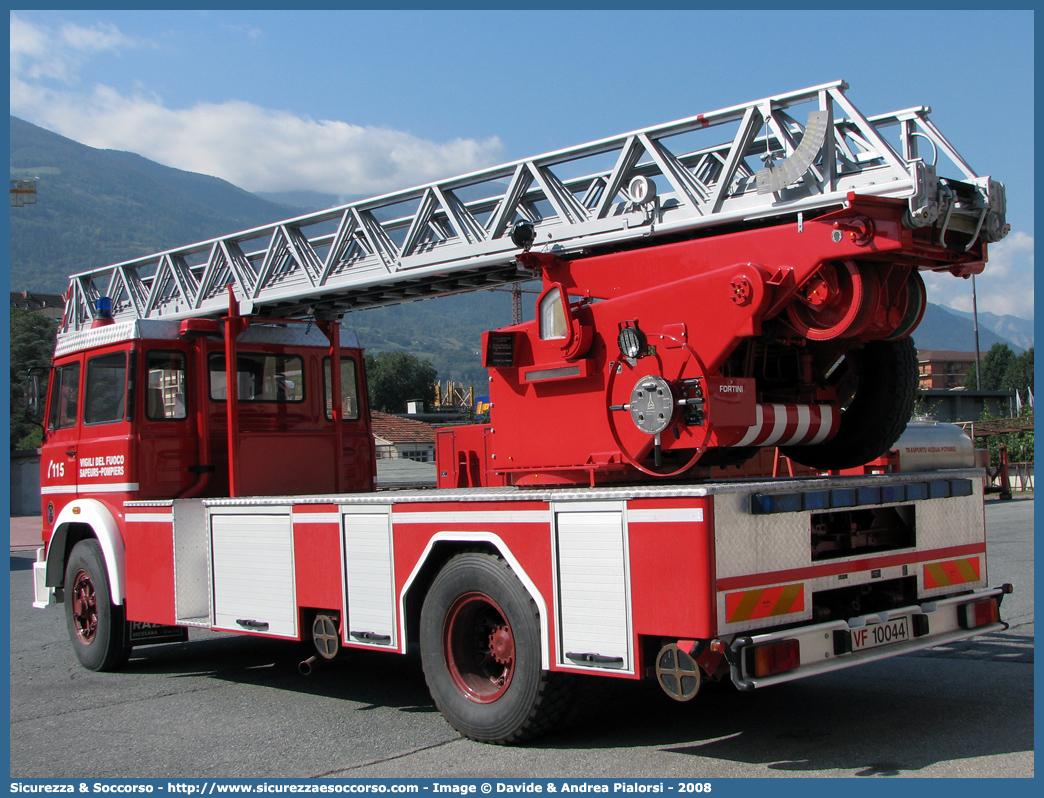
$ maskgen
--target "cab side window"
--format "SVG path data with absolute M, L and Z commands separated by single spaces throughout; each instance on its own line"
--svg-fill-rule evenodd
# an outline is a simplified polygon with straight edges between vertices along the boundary
M 84 412 L 84 425 L 92 425 L 113 423 L 123 421 L 125 404 L 127 364 L 125 353 L 121 352 L 88 359 L 86 370 Z
M 54 430 L 72 427 L 76 425 L 77 417 L 80 363 L 72 363 L 55 368 L 51 382 L 51 393 L 48 429 Z
M 150 420 L 181 420 L 187 418 L 187 380 L 186 359 L 184 353 L 177 351 L 152 350 L 147 353 L 145 384 L 146 397 L 145 402 L 146 418 Z
M 299 403 L 304 401 L 304 369 L 302 357 L 296 355 L 268 354 L 242 352 L 237 354 L 236 375 L 238 386 L 238 401 L 243 402 L 268 403 Z M 220 354 L 211 354 L 209 360 L 210 398 L 222 402 L 227 396 L 225 357 Z
M 358 384 L 356 373 L 356 364 L 354 360 L 346 357 L 341 359 L 340 369 L 342 416 L 342 420 L 359 420 Z M 323 358 L 323 370 L 325 401 L 325 413 L 328 420 L 333 418 L 331 366 L 331 358 Z

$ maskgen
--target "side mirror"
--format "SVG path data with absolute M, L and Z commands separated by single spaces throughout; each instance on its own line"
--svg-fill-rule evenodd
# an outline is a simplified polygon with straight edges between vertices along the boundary
M 31 368 L 28 373 L 25 386 L 26 418 L 34 423 L 39 424 L 42 422 L 43 410 L 41 403 L 40 376 L 44 369 L 36 368 Z

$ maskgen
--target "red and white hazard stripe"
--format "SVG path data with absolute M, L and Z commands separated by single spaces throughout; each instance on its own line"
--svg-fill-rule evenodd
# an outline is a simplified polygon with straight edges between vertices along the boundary
M 734 446 L 777 446 L 814 445 L 830 439 L 836 435 L 840 422 L 840 414 L 833 405 L 804 405 L 758 404 L 756 408 L 756 422 Z

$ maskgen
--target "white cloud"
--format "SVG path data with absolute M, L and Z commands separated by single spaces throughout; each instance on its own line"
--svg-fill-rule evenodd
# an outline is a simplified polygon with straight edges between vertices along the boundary
M 69 23 L 62 25 L 58 34 L 61 42 L 73 51 L 85 54 L 91 54 L 109 50 L 118 50 L 140 45 L 137 41 L 124 35 L 113 25 L 100 24 L 90 27 L 85 27 Z
M 226 25 L 225 29 L 234 34 L 241 35 L 250 41 L 256 43 L 262 41 L 265 37 L 264 32 L 258 28 L 245 25 Z
M 56 27 L 32 24 L 12 14 L 10 18 L 11 52 L 11 76 L 26 80 L 53 79 L 69 86 L 78 83 L 77 70 L 87 58 L 106 51 L 115 52 L 141 46 L 145 43 L 124 35 L 112 24 L 99 24 L 87 27 L 69 23 Z
M 484 140 L 459 139 L 439 144 L 388 128 L 360 126 L 332 120 L 313 120 L 239 101 L 201 103 L 187 109 L 167 109 L 156 97 L 124 97 L 111 88 L 98 86 L 87 99 L 56 91 L 34 96 L 29 88 L 12 85 L 12 101 L 34 106 L 32 115 L 52 130 L 93 147 L 132 151 L 168 166 L 218 176 L 250 191 L 306 189 L 341 195 L 385 192 L 476 169 L 497 162 L 503 148 L 497 137 Z
M 200 103 L 188 108 L 167 108 L 161 98 L 142 88 L 131 97 L 103 84 L 84 91 L 76 87 L 75 71 L 86 56 L 135 44 L 112 26 L 45 28 L 12 17 L 11 113 L 92 147 L 131 151 L 168 166 L 218 176 L 250 191 L 311 190 L 340 195 L 379 194 L 475 170 L 499 162 L 503 147 L 498 137 L 434 142 L 391 128 L 355 125 L 340 120 L 315 120 L 233 99 L 219 103 Z M 45 76 L 63 81 L 60 89 L 40 82 Z M 261 32 L 246 28 L 241 33 L 253 39 Z
M 1034 319 L 1034 236 L 1021 231 L 1015 231 L 1000 242 L 989 247 L 989 259 L 982 274 L 975 277 L 975 290 L 978 309 L 1000 315 L 1010 315 L 1029 320 Z M 928 290 L 929 301 L 968 312 L 972 311 L 972 290 L 970 281 L 956 279 L 947 273 L 923 273 Z

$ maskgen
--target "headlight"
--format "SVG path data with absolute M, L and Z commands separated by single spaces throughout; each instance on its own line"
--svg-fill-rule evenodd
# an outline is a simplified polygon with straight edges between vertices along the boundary
M 618 335 L 618 345 L 622 356 L 627 359 L 632 360 L 636 359 L 644 353 L 646 346 L 646 341 L 644 333 L 637 326 L 629 326 L 621 329 Z

